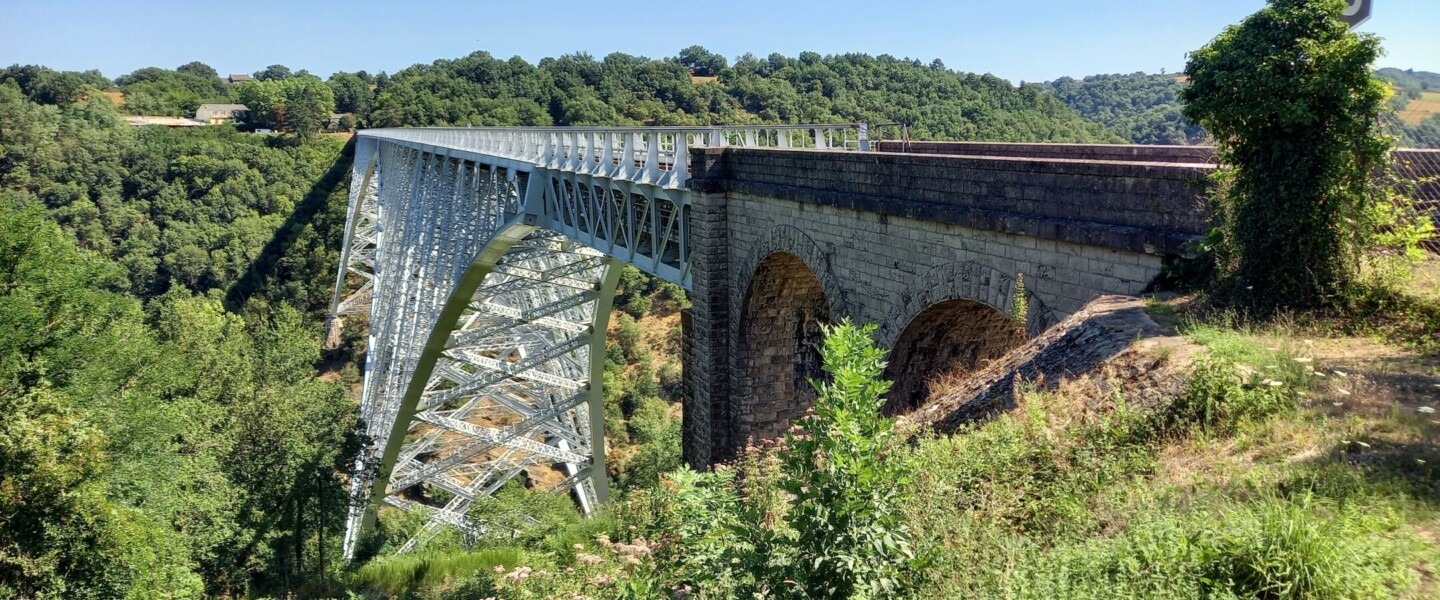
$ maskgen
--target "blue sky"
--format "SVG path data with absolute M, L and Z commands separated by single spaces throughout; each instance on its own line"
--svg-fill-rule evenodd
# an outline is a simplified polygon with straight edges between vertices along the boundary
M 952 69 L 993 74 L 1015 81 L 1047 80 L 1062 76 L 1183 69 L 1185 53 L 1205 43 L 1224 27 L 1263 6 L 1263 0 L 969 0 L 767 1 L 755 0 L 607 1 L 543 0 L 521 3 L 480 0 L 319 2 L 304 0 L 0 0 L 0 65 L 36 63 L 67 70 L 98 68 L 112 78 L 144 66 L 174 67 L 192 60 L 203 60 L 223 73 L 256 71 L 275 62 L 325 76 L 336 70 L 394 71 L 410 65 L 486 50 L 501 58 L 518 55 L 530 60 L 584 50 L 598 56 L 617 51 L 653 57 L 670 56 L 692 43 L 733 58 L 741 53 L 860 52 L 942 60 Z M 1361 28 L 1384 37 L 1388 54 L 1379 65 L 1440 72 L 1440 0 L 1376 0 L 1375 16 Z

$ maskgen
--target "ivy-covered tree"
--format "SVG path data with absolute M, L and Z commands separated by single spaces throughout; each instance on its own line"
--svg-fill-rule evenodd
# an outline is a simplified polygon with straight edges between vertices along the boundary
M 1215 250 L 1223 295 L 1240 305 L 1265 314 L 1285 308 L 1310 308 L 1337 305 L 1352 295 L 1361 280 L 1363 263 L 1383 240 L 1398 245 L 1401 253 L 1413 248 L 1413 237 L 1395 236 L 1396 196 L 1377 186 L 1373 174 L 1386 163 L 1390 142 L 1378 125 L 1387 92 L 1384 84 L 1372 76 L 1372 64 L 1381 53 L 1379 37 L 1350 31 L 1340 17 L 1344 0 L 1271 0 L 1267 6 L 1192 54 L 1185 70 L 1191 84 L 1182 93 L 1187 118 L 1204 126 L 1214 136 L 1222 165 L 1227 165 L 1217 197 L 1219 222 Z

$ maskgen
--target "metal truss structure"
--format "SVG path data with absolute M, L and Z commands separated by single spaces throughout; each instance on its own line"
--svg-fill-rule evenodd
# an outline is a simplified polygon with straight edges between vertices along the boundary
M 369 442 L 357 461 L 343 550 L 348 560 L 382 504 L 425 515 L 425 525 L 399 551 L 419 548 L 447 526 L 480 535 L 488 527 L 467 514 L 476 501 L 523 472 L 532 484 L 572 494 L 586 515 L 608 500 L 600 387 L 591 377 L 603 369 L 606 328 L 621 265 L 626 264 L 689 288 L 688 149 L 707 146 L 792 147 L 869 150 L 863 124 L 687 128 L 446 128 L 366 130 L 358 135 L 344 242 L 327 339 L 336 344 L 346 315 L 369 315 L 361 415 Z

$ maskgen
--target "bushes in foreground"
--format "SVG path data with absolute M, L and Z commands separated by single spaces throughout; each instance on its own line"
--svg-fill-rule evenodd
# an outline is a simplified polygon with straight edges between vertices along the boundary
M 878 412 L 884 355 L 867 340 L 871 329 L 844 325 L 831 329 L 823 350 L 827 372 L 815 410 L 780 442 L 749 449 L 739 461 L 702 474 L 684 469 L 662 476 L 658 487 L 632 490 L 605 520 L 564 525 L 530 544 L 523 567 L 481 570 L 435 587 L 429 597 L 723 598 L 935 598 L 968 597 L 1049 598 L 1367 598 L 1404 596 L 1418 584 L 1416 566 L 1437 559 L 1403 529 L 1408 498 L 1390 491 L 1364 492 L 1351 464 L 1336 464 L 1323 471 L 1282 470 L 1204 485 L 1166 484 L 1166 454 L 1189 444 L 1244 444 L 1277 415 L 1294 414 L 1308 377 L 1305 363 L 1225 329 L 1192 325 L 1190 335 L 1210 348 L 1183 394 L 1172 403 L 1144 410 L 1128 406 L 1120 391 L 1097 405 L 1063 392 L 1024 392 L 1018 410 L 950 436 L 921 435 L 909 443 Z

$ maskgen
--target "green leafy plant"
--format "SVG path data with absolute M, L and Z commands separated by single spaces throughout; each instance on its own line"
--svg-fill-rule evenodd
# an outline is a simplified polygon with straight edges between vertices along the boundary
M 1008 315 L 1022 338 L 1026 333 L 1029 315 L 1029 303 L 1025 285 L 1023 273 L 1017 273 L 1011 308 Z
M 802 418 L 779 453 L 785 478 L 781 487 L 795 498 L 785 518 L 793 532 L 794 561 L 788 569 L 793 588 L 779 588 L 802 597 L 835 598 L 864 598 L 897 594 L 902 589 L 910 563 L 915 559 L 901 508 L 903 486 L 910 476 L 910 467 L 898 454 L 892 420 L 879 412 L 891 383 L 882 379 L 885 351 L 871 341 L 875 325 L 858 327 L 846 321 L 826 328 L 821 354 L 828 381 L 811 381 L 818 393 L 813 414 Z

